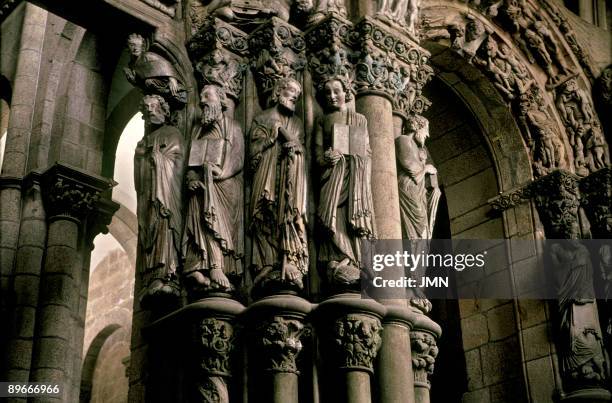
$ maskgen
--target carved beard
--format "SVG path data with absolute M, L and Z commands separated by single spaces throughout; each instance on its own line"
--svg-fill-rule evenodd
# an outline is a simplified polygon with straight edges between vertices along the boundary
M 208 103 L 203 106 L 201 121 L 202 124 L 207 127 L 211 125 L 216 121 L 220 120 L 222 112 L 222 108 L 220 103 Z
M 288 111 L 290 112 L 294 112 L 295 110 L 295 103 L 291 101 L 289 97 L 279 96 L 278 101 L 280 105 Z
M 419 129 L 415 134 L 415 139 L 417 143 L 420 147 L 423 147 L 425 145 L 425 141 L 428 136 L 426 131 L 422 129 Z

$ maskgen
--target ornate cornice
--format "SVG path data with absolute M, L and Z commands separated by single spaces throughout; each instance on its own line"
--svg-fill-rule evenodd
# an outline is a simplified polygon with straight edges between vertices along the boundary
M 256 330 L 256 343 L 258 347 L 258 353 L 264 370 L 274 372 L 299 374 L 296 361 L 298 355 L 302 349 L 301 337 L 303 336 L 306 330 L 302 322 L 296 319 L 276 316 L 271 319 L 262 323 Z

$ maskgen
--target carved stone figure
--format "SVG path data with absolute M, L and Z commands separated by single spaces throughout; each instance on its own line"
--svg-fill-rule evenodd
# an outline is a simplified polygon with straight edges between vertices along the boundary
M 425 142 L 429 135 L 429 122 L 424 117 L 414 116 L 406 122 L 406 131 L 396 139 L 396 149 L 398 164 L 398 172 L 400 207 L 402 217 L 403 239 L 431 239 L 439 200 L 441 194 L 438 185 L 436 168 L 428 162 L 428 153 Z
M 345 4 L 345 0 L 316 0 L 316 5 L 314 0 L 307 0 L 306 2 L 302 1 L 302 9 L 310 10 L 311 14 L 308 20 L 308 24 L 314 24 L 322 20 L 330 13 L 334 13 L 339 15 L 345 18 L 347 17 L 347 12 Z
M 416 35 L 416 28 L 421 0 L 378 0 L 378 8 L 377 15 L 388 21 L 399 25 L 407 30 L 412 36 Z
M 297 357 L 302 349 L 302 345 L 301 338 L 307 330 L 299 320 L 284 318 L 280 316 L 276 316 L 261 324 L 257 330 L 257 345 L 264 370 L 269 371 L 285 373 L 299 373 L 296 361 Z
M 254 118 L 250 136 L 250 149 L 251 167 L 254 172 L 251 197 L 250 228 L 253 239 L 252 265 L 255 272 L 254 286 L 264 286 L 271 282 L 303 288 L 302 279 L 308 268 L 308 255 L 306 225 L 306 188 L 303 122 L 294 113 L 297 100 L 301 92 L 301 85 L 291 77 L 278 80 L 272 94 L 272 106 Z
M 576 386 L 593 385 L 604 385 L 609 375 L 609 367 L 604 351 L 603 341 L 594 297 L 593 282 L 593 270 L 589 250 L 578 240 L 565 240 L 553 244 L 550 250 L 553 272 L 556 282 L 556 287 L 559 303 L 559 310 L 561 342 L 560 348 L 561 364 L 563 375 L 567 378 L 569 383 Z
M 359 280 L 361 263 L 361 240 L 375 238 L 375 225 L 371 186 L 371 154 L 366 117 L 348 109 L 346 102 L 351 100 L 352 94 L 348 80 L 341 76 L 334 76 L 325 81 L 324 92 L 325 114 L 316 120 L 314 137 L 317 163 L 320 169 L 320 197 L 317 213 L 318 219 L 326 235 L 321 244 L 319 258 L 326 268 L 329 280 L 333 284 L 354 284 Z
M 135 183 L 138 198 L 137 202 L 138 231 L 142 263 L 143 286 L 147 289 L 141 301 L 145 306 L 149 299 L 160 294 L 179 296 L 176 273 L 179 266 L 180 234 L 182 227 L 182 173 L 184 164 L 185 150 L 183 137 L 177 128 L 168 124 L 170 109 L 166 101 L 160 95 L 147 95 L 142 99 L 141 108 L 146 125 L 145 137 L 137 144 L 134 161 Z
M 574 149 L 574 156 L 576 171 L 578 174 L 585 175 L 590 171 L 587 167 L 592 171 L 602 168 L 606 165 L 605 146 L 605 142 L 599 121 L 598 121 L 588 96 L 583 90 L 579 88 L 576 78 L 571 78 L 560 86 L 556 101 L 558 109 L 570 135 L 570 143 Z
M 484 56 L 478 56 L 474 59 L 474 63 L 482 66 L 488 70 L 495 80 L 494 85 L 501 91 L 503 96 L 509 100 L 515 99 L 515 97 L 525 92 L 528 86 L 532 84 L 533 82 L 524 66 L 516 59 L 507 45 L 503 43 L 499 46 L 490 35 L 485 42 L 485 50 L 486 52 Z
M 429 156 L 425 143 L 429 135 L 429 122 L 424 117 L 416 115 L 408 119 L 405 123 L 405 132 L 395 140 L 396 154 L 398 165 L 398 176 L 400 211 L 402 222 L 402 238 L 412 240 L 410 247 L 414 253 L 426 253 L 429 249 L 429 240 L 432 236 L 439 201 L 441 193 L 438 186 L 437 171 L 435 167 L 428 162 Z M 419 287 L 411 289 L 414 294 L 411 303 L 427 312 L 431 309 L 431 305 L 425 298 L 424 291 Z M 427 268 L 422 264 L 412 273 L 419 278 L 424 278 Z M 420 283 L 420 279 L 416 281 Z
M 198 7 L 198 12 L 208 16 L 213 16 L 222 19 L 238 26 L 244 26 L 249 27 L 263 22 L 273 16 L 280 18 L 285 21 L 289 21 L 291 0 L 194 0 L 199 2 L 203 6 Z
M 428 332 L 418 331 L 411 331 L 410 334 L 412 360 L 412 364 L 415 382 L 423 384 L 429 384 L 429 378 L 433 373 L 436 358 L 439 352 L 434 336 Z
M 196 385 L 195 401 L 208 402 L 229 403 L 230 400 L 226 378 L 231 377 L 231 358 L 234 347 L 235 340 L 234 329 L 230 322 L 214 318 L 205 318 L 199 323 L 194 332 L 196 336 L 195 345 L 198 361 L 198 375 Z
M 521 119 L 524 123 L 528 134 L 528 141 L 531 148 L 534 168 L 537 174 L 541 176 L 546 174 L 555 169 L 563 169 L 567 166 L 565 150 L 564 144 L 559 135 L 550 116 L 547 112 L 540 95 L 534 95 L 533 90 L 522 95 L 519 104 L 519 110 L 521 114 Z
M 379 320 L 370 316 L 355 314 L 350 314 L 335 321 L 332 334 L 333 340 L 332 355 L 336 365 L 339 368 L 351 370 L 352 369 L 372 371 L 375 359 L 382 342 L 381 335 L 382 327 Z
M 192 291 L 230 291 L 238 285 L 243 271 L 242 265 L 243 193 L 242 171 L 244 162 L 244 141 L 242 131 L 238 123 L 230 116 L 226 115 L 228 99 L 220 86 L 206 85 L 201 92 L 200 99 L 202 110 L 201 128 L 192 141 L 189 159 L 189 166 L 186 176 L 189 198 L 185 222 L 182 251 L 185 259 L 183 274 Z
M 168 60 L 154 52 L 147 51 L 147 44 L 145 39 L 140 34 L 134 34 L 129 35 L 127 43 L 131 54 L 131 59 L 128 66 L 124 70 L 128 81 L 145 92 L 151 94 L 157 94 L 162 96 L 169 102 L 174 102 L 180 104 L 186 103 L 187 99 L 187 93 L 183 85 L 178 78 L 178 74 L 173 66 Z
M 486 31 L 484 25 L 478 20 L 474 18 L 469 18 L 464 28 L 456 23 L 449 28 L 449 32 L 451 36 L 451 47 L 460 54 L 464 55 L 470 59 L 474 56 L 485 38 Z

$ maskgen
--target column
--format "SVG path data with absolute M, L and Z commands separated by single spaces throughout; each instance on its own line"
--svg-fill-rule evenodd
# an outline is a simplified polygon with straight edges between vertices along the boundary
M 430 383 L 428 378 L 433 374 L 435 360 L 438 353 L 438 349 L 436 341 L 441 336 L 441 327 L 425 315 L 419 315 L 418 320 L 415 321 L 410 335 L 412 351 L 412 364 L 414 376 L 414 385 L 415 403 L 430 403 Z
M 315 321 L 318 333 L 321 339 L 321 355 L 324 366 L 331 372 L 327 378 L 328 383 L 322 397 L 324 401 L 337 401 L 349 403 L 372 403 L 371 377 L 374 373 L 374 364 L 382 343 L 382 326 L 381 321 L 386 311 L 384 306 L 371 299 L 361 299 L 359 295 L 353 294 L 339 294 L 328 299 L 320 304 L 314 313 Z M 406 401 L 402 397 L 399 401 Z M 379 388 L 385 387 L 379 384 Z
M 308 334 L 308 330 L 305 326 L 306 316 L 310 313 L 312 306 L 309 302 L 299 297 L 290 295 L 278 295 L 264 298 L 249 306 L 246 312 L 247 327 L 250 341 L 248 346 L 249 350 L 248 362 L 251 363 L 251 370 L 248 375 L 249 379 L 248 387 L 250 400 L 278 403 L 298 403 L 299 371 L 296 359 L 302 350 L 304 337 Z
M 562 381 L 563 389 L 560 393 L 560 401 L 567 402 L 597 401 L 602 402 L 612 400 L 612 394 L 608 391 L 609 375 L 606 369 L 609 365 L 609 359 L 605 353 L 593 282 L 594 273 L 590 251 L 580 240 L 582 236 L 581 231 L 579 211 L 581 199 L 579 188 L 579 177 L 574 174 L 559 170 L 538 179 L 531 186 L 539 216 L 544 228 L 547 240 L 545 251 L 550 263 L 549 268 L 558 301 L 557 305 L 559 321 L 556 330 L 557 350 L 559 357 L 559 374 Z M 577 351 L 577 345 L 586 347 Z M 588 360 L 577 358 L 589 356 Z M 592 197 L 588 203 L 593 203 Z
M 112 214 L 119 206 L 114 203 L 111 215 L 101 219 L 96 216 L 102 192 L 109 190 L 115 183 L 111 180 L 93 176 L 65 165 L 57 163 L 42 175 L 42 189 L 48 221 L 48 231 L 44 262 L 41 277 L 41 284 L 46 285 L 41 288 L 34 336 L 30 382 L 55 382 L 63 389 L 60 397 L 30 398 L 35 402 L 58 401 L 69 401 L 75 397 L 73 387 L 80 375 L 74 368 L 74 359 L 82 353 L 82 333 L 78 332 L 78 322 L 85 319 L 79 317 L 79 306 L 82 265 L 82 240 L 92 235 L 92 230 L 101 228 L 96 225 L 96 219 L 108 223 Z

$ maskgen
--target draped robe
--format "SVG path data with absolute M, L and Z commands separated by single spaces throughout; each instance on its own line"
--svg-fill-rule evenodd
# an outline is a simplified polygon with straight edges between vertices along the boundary
M 371 154 L 367 129 L 367 121 L 364 115 L 349 111 L 339 111 L 325 115 L 317 120 L 315 131 L 316 153 L 317 161 L 321 169 L 321 189 L 317 215 L 319 221 L 327 233 L 328 237 L 321 245 L 319 257 L 324 262 L 341 261 L 346 258 L 350 259 L 351 263 L 357 267 L 361 267 L 361 252 L 360 243 L 362 239 L 373 239 L 376 235 L 371 187 Z M 323 159 L 324 152 L 331 148 L 333 123 L 344 124 L 350 126 L 364 127 L 365 142 L 368 155 L 363 156 L 355 155 L 342 155 L 341 159 L 334 165 L 327 165 Z
M 210 167 L 206 164 L 198 168 L 190 167 L 190 173 L 198 176 L 204 187 L 196 189 L 189 198 L 183 240 L 183 255 L 185 259 L 184 275 L 194 271 L 207 271 L 220 268 L 226 275 L 235 276 L 242 274 L 243 240 L 242 236 L 243 220 L 243 183 L 242 172 L 244 161 L 244 142 L 242 132 L 237 122 L 227 116 L 215 123 L 211 129 L 197 134 L 195 139 L 211 138 L 224 139 L 224 158 L 219 177 L 213 178 Z
M 253 248 L 252 263 L 256 272 L 265 273 L 272 269 L 281 268 L 285 262 L 296 266 L 301 273 L 306 274 L 308 269 L 308 255 L 306 229 L 306 190 L 305 163 L 303 151 L 304 135 L 302 120 L 293 116 L 285 116 L 278 111 L 277 106 L 264 111 L 254 119 L 250 137 L 250 155 L 255 172 L 253 178 L 250 211 L 250 230 L 253 236 Z M 285 129 L 300 146 L 290 153 L 282 146 L 285 140 L 279 132 L 280 126 Z
M 135 182 L 138 197 L 137 202 L 139 233 L 139 239 L 143 256 L 143 280 L 146 285 L 157 279 L 167 281 L 174 278 L 179 265 L 180 233 L 182 226 L 182 175 L 184 164 L 185 150 L 183 137 L 177 128 L 169 125 L 163 125 L 144 137 L 137 145 L 134 164 Z M 159 153 L 153 151 L 158 149 Z

